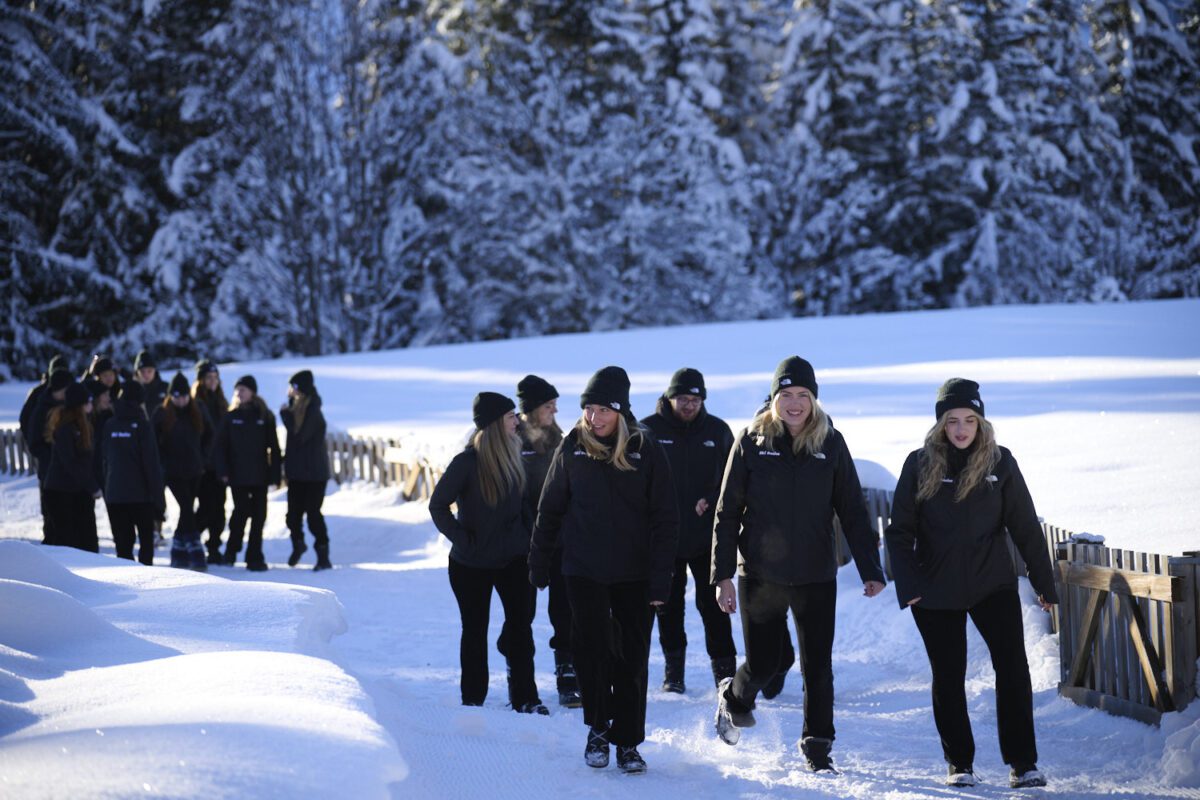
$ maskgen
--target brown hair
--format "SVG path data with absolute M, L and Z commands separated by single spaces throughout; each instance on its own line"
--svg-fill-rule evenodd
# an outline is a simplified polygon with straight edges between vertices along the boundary
M 164 433 L 170 433 L 175 425 L 180 412 L 172 401 L 169 395 L 163 400 L 162 407 L 164 411 L 162 425 Z M 185 413 L 189 422 L 198 433 L 203 433 L 203 419 L 197 402 L 189 400 Z
M 91 451 L 93 447 L 93 428 L 83 407 L 68 408 L 60 405 L 52 409 L 48 418 L 44 435 L 46 442 L 53 443 L 55 433 L 60 426 L 67 424 L 74 424 L 80 430 L 80 443 L 84 451 Z
M 972 452 L 960 476 L 955 494 L 955 502 L 961 502 L 985 477 L 999 463 L 1001 455 L 996 440 L 993 426 L 983 416 L 976 414 L 979 425 Z M 942 486 L 942 480 L 946 474 L 950 443 L 945 434 L 946 420 L 952 409 L 945 413 L 927 433 L 924 443 L 917 496 L 918 501 L 926 500 L 934 496 Z
M 192 384 L 192 395 L 193 399 L 209 404 L 210 398 L 215 398 L 218 402 L 216 404 L 223 408 L 228 408 L 229 402 L 224 393 L 222 386 L 218 379 L 218 386 L 216 390 L 210 393 L 204 386 L 202 381 L 198 380 Z
M 298 392 L 293 397 L 291 409 L 295 426 L 295 430 L 299 430 L 303 423 L 308 408 L 311 402 L 310 396 Z

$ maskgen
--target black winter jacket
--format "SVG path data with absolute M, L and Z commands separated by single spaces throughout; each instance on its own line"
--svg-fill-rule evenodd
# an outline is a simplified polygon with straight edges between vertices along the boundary
M 680 532 L 677 558 L 689 560 L 711 553 L 714 516 L 723 472 L 733 441 L 733 435 L 728 425 L 721 419 L 710 414 L 702 406 L 695 420 L 685 424 L 676 416 L 667 398 L 659 399 L 657 412 L 641 421 L 651 430 L 665 450 L 670 464 L 680 518 Z M 695 506 L 702 497 L 709 506 L 703 515 L 695 514 Z
M 209 450 L 205 466 L 205 472 L 215 472 L 213 461 L 215 454 L 215 446 L 216 436 L 220 429 L 223 421 L 228 412 L 227 404 L 223 403 L 214 395 L 204 396 L 202 392 L 200 396 L 192 398 L 206 410 L 214 432 L 213 445 Z
M 85 493 L 93 496 L 99 489 L 95 474 L 95 449 L 86 450 L 81 447 L 82 432 L 75 424 L 63 423 L 55 431 L 50 453 L 45 488 L 56 491 Z
M 143 384 L 143 407 L 146 419 L 152 420 L 157 412 L 161 409 L 168 394 L 169 386 L 156 372 L 155 378 L 148 384 Z
M 107 503 L 118 504 L 146 503 L 161 511 L 165 506 L 162 475 L 157 444 L 149 422 L 145 419 L 143 406 L 117 401 L 114 415 L 104 426 L 97 438 L 97 461 L 100 485 Z
M 843 437 L 832 425 L 819 453 L 793 455 L 791 437 L 785 433 L 781 441 L 771 443 L 743 429 L 729 456 L 717 508 L 713 541 L 712 584 L 731 578 L 736 573 L 777 584 L 800 585 L 835 580 L 838 568 L 833 519 L 836 511 L 862 581 L 886 582 L 880 561 L 877 535 L 869 522 L 857 472 Z
M 19 415 L 19 427 L 27 449 L 33 452 L 35 438 L 41 438 L 42 433 L 33 431 L 33 418 L 41 395 L 48 390 L 48 379 L 44 377 L 42 381 L 30 389 L 24 402 Z
M 591 458 L 578 442 L 578 432 L 572 429 L 555 451 L 542 493 L 532 539 L 529 561 L 532 573 L 546 575 L 557 549 L 561 547 L 563 575 L 587 578 L 603 584 L 648 580 L 651 601 L 668 601 L 678 542 L 679 521 L 668 460 L 662 447 L 644 430 L 632 436 L 627 456 L 634 470 L 623 472 L 607 462 Z
M 429 510 L 436 527 L 452 544 L 450 558 L 467 566 L 481 568 L 500 568 L 510 563 L 514 558 L 525 557 L 529 550 L 529 520 L 521 491 L 512 491 L 494 507 L 488 506 L 482 497 L 478 476 L 478 458 L 476 450 L 469 446 L 454 457 L 435 487 L 429 502 Z M 458 507 L 457 517 L 450 512 L 450 505 L 456 503 Z
M 966 453 L 951 449 L 948 473 L 937 495 L 918 503 L 916 499 L 923 450 L 910 452 L 902 469 L 893 500 L 891 522 L 885 532 L 899 603 L 903 609 L 914 597 L 921 597 L 920 606 L 933 609 L 969 609 L 999 589 L 1016 586 L 1016 575 L 1005 537 L 1006 530 L 1026 562 L 1033 587 L 1047 602 L 1057 602 L 1053 571 L 1032 500 L 1016 461 L 1008 449 L 1000 447 L 1001 459 L 990 475 L 961 502 L 955 502 L 956 481 L 966 460 Z
M 215 439 L 213 460 L 216 474 L 233 486 L 262 486 L 281 483 L 281 457 L 274 415 L 258 402 L 229 411 L 222 422 Z
M 284 459 L 284 472 L 289 481 L 326 482 L 329 478 L 329 460 L 325 442 L 326 422 L 321 409 L 322 403 L 320 396 L 314 392 L 310 397 L 302 424 L 297 428 L 294 422 L 294 413 L 289 399 L 289 407 L 281 411 L 281 419 L 286 431 L 286 449 Z
M 554 442 L 554 447 L 546 447 L 543 453 L 529 440 L 527 431 L 523 428 L 518 431 L 521 439 L 521 454 L 526 476 L 525 499 L 527 516 L 532 520 L 536 519 L 537 508 L 553 456 L 556 450 L 558 442 Z
M 154 413 L 152 421 L 163 471 L 168 482 L 194 479 L 202 475 L 208 462 L 215 435 L 213 425 L 203 405 L 196 404 L 201 416 L 201 430 L 197 431 L 190 421 L 190 412 L 186 409 L 176 409 L 176 420 L 169 433 L 165 428 L 167 410 L 160 406 Z
M 46 427 L 51 411 L 63 402 L 54 399 L 51 392 L 47 389 L 40 394 L 30 419 L 29 428 L 31 439 L 28 444 L 31 453 L 37 461 L 37 470 L 39 482 L 45 484 L 50 466 L 52 445 L 46 441 L 45 434 Z

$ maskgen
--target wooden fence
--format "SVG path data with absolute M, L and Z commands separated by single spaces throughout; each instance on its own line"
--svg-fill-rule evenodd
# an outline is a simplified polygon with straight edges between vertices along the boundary
M 36 474 L 36 468 L 32 456 L 26 448 L 23 437 L 18 429 L 0 429 L 0 474 L 21 475 L 31 475 Z

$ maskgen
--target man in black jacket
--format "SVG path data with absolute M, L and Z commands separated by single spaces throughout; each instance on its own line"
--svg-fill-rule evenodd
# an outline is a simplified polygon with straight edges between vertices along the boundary
M 168 393 L 168 385 L 161 377 L 157 368 L 156 362 L 147 350 L 143 349 L 137 354 L 134 365 L 134 380 L 142 386 L 143 401 L 142 405 L 147 419 L 151 419 L 157 409 L 161 407 Z
M 668 389 L 659 400 L 656 413 L 642 420 L 666 451 L 670 463 L 680 519 L 680 533 L 670 597 L 658 615 L 659 637 L 665 660 L 663 691 L 678 693 L 685 692 L 685 659 L 687 640 L 684 623 L 687 575 L 690 568 L 696 587 L 696 606 L 704 623 L 706 645 L 715 682 L 733 675 L 736 669 L 736 648 L 732 636 L 730 618 L 718 608 L 710 578 L 713 515 L 724 467 L 733 442 L 732 431 L 723 420 L 708 413 L 705 406 L 706 392 L 703 376 L 697 369 L 681 368 L 673 375 Z

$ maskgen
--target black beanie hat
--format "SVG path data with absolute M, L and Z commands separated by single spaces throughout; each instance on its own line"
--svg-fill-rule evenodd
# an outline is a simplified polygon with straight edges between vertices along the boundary
M 108 387 L 94 375 L 89 375 L 81 382 L 90 397 L 94 400 L 98 399 L 101 394 L 109 391 Z M 116 387 L 118 384 L 114 384 Z
M 940 420 L 947 411 L 957 408 L 966 408 L 975 410 L 981 416 L 985 416 L 983 402 L 979 393 L 979 384 L 973 381 L 961 378 L 950 378 L 939 389 L 935 406 L 935 417 Z
M 64 404 L 67 409 L 72 409 L 81 407 L 87 404 L 92 398 L 87 388 L 82 383 L 73 382 L 67 387 Z
M 517 395 L 522 413 L 529 413 L 549 401 L 560 397 L 557 389 L 547 381 L 535 375 L 530 374 L 521 379 L 517 387 Z
M 185 396 L 190 395 L 190 387 L 186 378 L 182 373 L 177 371 L 175 375 L 173 376 L 169 386 L 169 393 L 173 396 Z
M 108 357 L 97 353 L 94 357 L 89 367 L 88 374 L 97 376 L 101 373 L 109 370 L 115 371 L 115 367 L 113 361 Z
M 630 381 L 625 370 L 616 366 L 607 366 L 596 372 L 590 379 L 581 397 L 581 408 L 587 405 L 603 405 L 616 410 L 632 420 L 633 416 L 629 401 Z
M 157 367 L 156 361 L 150 354 L 148 350 L 142 349 L 137 355 L 135 359 L 134 366 L 135 371 L 139 370 L 146 367 Z
M 681 395 L 688 395 L 699 396 L 702 400 L 707 398 L 703 375 L 697 370 L 693 368 L 682 368 L 673 373 L 666 395 L 668 399 Z
M 473 420 L 477 429 L 482 430 L 517 407 L 510 398 L 498 393 L 485 391 L 477 394 L 473 402 Z
M 772 398 L 785 388 L 796 386 L 807 388 L 816 400 L 818 396 L 818 388 L 813 367 L 808 361 L 798 356 L 792 356 L 781 361 L 776 370 L 772 381 L 771 392 Z
M 144 401 L 144 392 L 141 384 L 136 381 L 126 381 L 121 386 L 119 399 L 131 405 L 141 405 Z
M 219 372 L 217 366 L 210 360 L 204 359 L 197 362 L 195 366 L 195 376 L 197 380 L 202 380 L 207 373 Z
M 314 392 L 314 378 L 313 373 L 309 370 L 301 370 L 292 376 L 289 380 L 289 384 L 300 393 L 306 395 L 312 395 Z
M 258 393 L 258 389 L 256 379 L 251 375 L 246 375 L 241 377 L 235 382 L 234 386 L 235 390 L 239 386 L 244 386 L 256 394 Z
M 50 375 L 59 370 L 65 370 L 69 372 L 70 370 L 66 357 L 60 354 L 56 354 L 50 359 L 46 375 Z
M 59 369 L 51 372 L 48 384 L 49 391 L 54 392 L 67 388 L 74 380 L 71 374 L 66 369 Z

